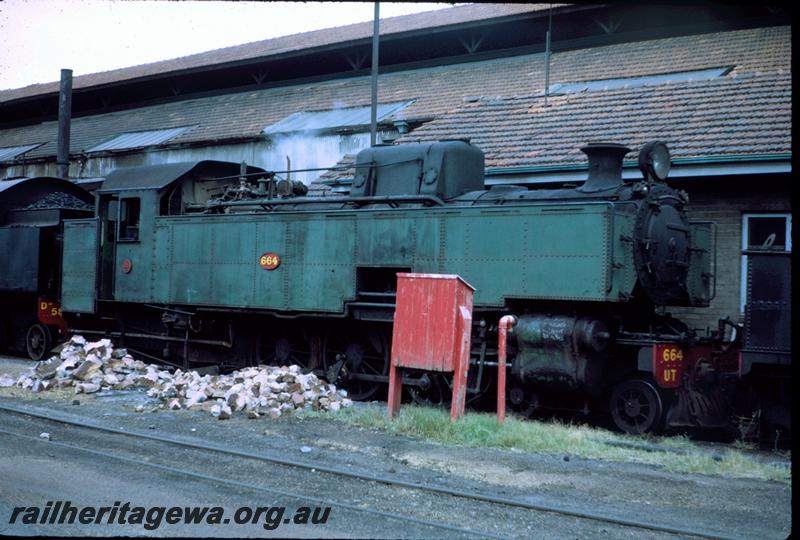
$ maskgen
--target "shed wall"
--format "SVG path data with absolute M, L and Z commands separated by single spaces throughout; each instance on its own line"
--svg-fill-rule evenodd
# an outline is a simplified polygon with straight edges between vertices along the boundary
M 353 154 L 369 146 L 369 132 L 326 135 L 304 134 L 282 134 L 256 141 L 200 146 L 165 148 L 92 155 L 83 160 L 72 159 L 69 169 L 70 179 L 103 177 L 116 168 L 125 167 L 205 160 L 240 162 L 270 170 L 287 171 L 287 155 L 291 161 L 291 170 L 332 167 L 346 154 Z M 0 179 L 18 176 L 58 176 L 57 165 L 53 159 L 43 162 L 23 163 L 0 167 Z M 325 171 L 311 171 L 304 173 L 293 173 L 291 179 L 303 181 L 307 186 Z M 395 133 L 379 131 L 379 140 L 384 141 L 396 137 Z
M 744 314 L 740 310 L 742 235 L 742 216 L 746 213 L 791 213 L 791 199 L 788 185 L 777 185 L 777 180 L 755 177 L 747 180 L 747 186 L 731 185 L 718 182 L 703 188 L 688 189 L 690 200 L 690 219 L 711 220 L 717 223 L 716 295 L 710 306 L 702 309 L 672 308 L 669 312 L 682 319 L 693 328 L 716 328 L 718 319 L 729 315 L 732 320 L 742 322 Z

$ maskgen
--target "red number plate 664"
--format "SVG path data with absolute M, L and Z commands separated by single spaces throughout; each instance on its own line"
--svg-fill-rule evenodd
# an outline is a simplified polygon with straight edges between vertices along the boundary
M 681 379 L 684 367 L 684 352 L 680 346 L 673 344 L 655 344 L 653 348 L 653 375 L 659 385 L 664 388 L 675 388 L 680 386 Z

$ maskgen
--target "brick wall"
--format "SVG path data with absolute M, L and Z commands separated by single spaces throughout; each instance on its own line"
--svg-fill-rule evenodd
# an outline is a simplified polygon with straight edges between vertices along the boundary
M 717 223 L 716 295 L 709 308 L 669 308 L 669 312 L 685 321 L 692 328 L 715 328 L 719 318 L 730 316 L 733 320 L 741 322 L 744 316 L 740 311 L 742 216 L 747 213 L 791 213 L 791 200 L 788 178 L 778 180 L 755 176 L 728 182 L 724 180 L 694 180 L 704 184 L 696 186 L 689 181 L 683 187 L 690 195 L 690 219 L 711 220 Z

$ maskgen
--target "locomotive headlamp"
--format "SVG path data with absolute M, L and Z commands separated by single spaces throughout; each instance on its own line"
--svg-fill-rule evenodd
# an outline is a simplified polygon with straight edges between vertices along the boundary
M 659 181 L 664 181 L 667 177 L 671 166 L 669 150 L 665 144 L 658 141 L 645 144 L 640 151 L 638 160 L 640 169 L 646 180 L 651 175 Z

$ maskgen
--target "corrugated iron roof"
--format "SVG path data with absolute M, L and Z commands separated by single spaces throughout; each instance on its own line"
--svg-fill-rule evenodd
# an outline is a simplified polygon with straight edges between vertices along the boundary
M 264 134 L 317 131 L 368 125 L 371 123 L 371 106 L 355 107 L 329 110 L 325 111 L 302 111 L 294 113 L 279 121 L 263 129 Z M 392 115 L 401 111 L 413 103 L 413 100 L 404 102 L 383 104 L 377 104 L 377 120 L 380 121 Z
M 0 148 L 0 162 L 6 161 L 10 161 L 15 159 L 19 156 L 42 145 L 43 143 L 37 143 L 22 146 L 18 146 L 10 147 Z
M 176 137 L 182 134 L 194 126 L 185 126 L 183 127 L 144 131 L 124 133 L 117 136 L 105 142 L 88 149 L 87 152 L 95 152 L 113 150 L 120 150 L 138 148 L 158 145 Z

